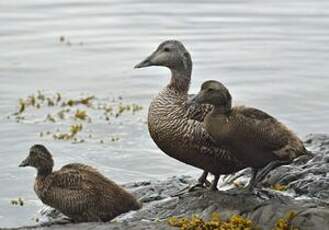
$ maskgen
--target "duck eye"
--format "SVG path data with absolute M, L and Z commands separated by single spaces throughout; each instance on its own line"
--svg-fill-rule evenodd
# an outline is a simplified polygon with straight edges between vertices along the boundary
M 164 50 L 165 52 L 169 52 L 171 50 L 167 47 L 165 47 Z

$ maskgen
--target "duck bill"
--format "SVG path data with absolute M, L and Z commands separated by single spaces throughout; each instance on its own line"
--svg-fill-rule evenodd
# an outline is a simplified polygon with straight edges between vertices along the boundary
M 141 62 L 134 67 L 135 68 L 141 68 L 148 67 L 153 65 L 151 61 L 147 58 Z
M 199 93 L 198 94 L 194 96 L 194 97 L 189 100 L 188 101 L 189 104 L 202 104 L 203 102 L 202 95 L 203 94 Z
M 152 66 L 156 64 L 152 61 L 156 55 L 157 51 L 154 51 L 153 53 L 141 62 L 134 67 L 135 68 L 142 68 Z
M 26 167 L 30 165 L 29 162 L 29 157 L 27 158 L 20 163 L 19 166 L 20 167 Z

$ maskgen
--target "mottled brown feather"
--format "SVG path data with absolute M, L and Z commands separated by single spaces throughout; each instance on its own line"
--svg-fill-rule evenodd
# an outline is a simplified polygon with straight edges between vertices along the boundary
M 271 116 L 264 112 L 254 108 L 250 108 L 242 106 L 233 107 L 229 113 L 222 114 L 210 113 L 206 116 L 205 123 L 206 129 L 216 142 L 218 144 L 226 145 L 238 159 L 242 161 L 249 166 L 256 168 L 261 168 L 270 162 L 275 160 L 290 161 L 301 155 L 306 154 L 307 152 L 301 140 L 290 130 L 287 127 Z
M 38 172 L 34 186 L 34 190 L 42 202 L 58 210 L 72 219 L 77 222 L 102 221 L 108 221 L 121 214 L 129 211 L 138 209 L 142 206 L 134 197 L 134 196 L 90 166 L 78 163 L 68 164 L 62 167 L 60 170 L 52 172 L 53 161 L 51 156 L 44 146 L 37 145 L 31 148 L 30 154 L 27 159 L 22 162 L 21 166 L 31 166 L 37 168 Z
M 244 167 L 225 147 L 216 145 L 203 127 L 202 121 L 211 107 L 208 106 L 196 107 L 197 109 L 192 110 L 186 105 L 188 96 L 185 91 L 177 90 L 169 85 L 162 90 L 153 100 L 149 108 L 148 119 L 148 124 L 150 135 L 160 149 L 170 156 L 187 164 L 189 164 L 217 175 L 224 174 L 229 174 L 238 171 Z
M 161 43 L 155 51 L 140 63 L 135 66 L 137 68 L 142 68 L 150 66 L 161 66 L 169 68 L 171 72 L 171 76 L 170 83 L 153 100 L 149 108 L 148 119 L 148 126 L 151 137 L 160 149 L 168 155 L 180 161 L 212 173 L 216 175 L 233 173 L 245 167 L 223 146 L 217 146 L 205 130 L 202 123 L 206 115 L 212 107 L 208 105 L 201 105 L 189 108 L 187 102 L 192 70 L 192 60 L 189 53 L 181 42 L 176 40 L 168 40 Z
M 212 111 L 213 107 L 212 105 L 208 104 L 193 104 L 191 105 L 187 105 L 188 107 L 187 113 L 189 118 L 193 120 L 197 120 L 198 121 L 203 122 L 207 114 Z M 196 95 L 189 94 L 188 96 L 188 100 L 190 100 Z

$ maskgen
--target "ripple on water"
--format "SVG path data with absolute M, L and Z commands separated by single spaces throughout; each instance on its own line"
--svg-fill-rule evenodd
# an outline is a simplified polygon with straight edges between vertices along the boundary
M 214 79 L 222 81 L 229 87 L 236 101 L 263 109 L 285 122 L 300 135 L 312 132 L 329 132 L 328 116 L 329 60 L 328 44 L 329 40 L 329 1 L 284 0 L 254 1 L 214 1 L 184 0 L 175 2 L 142 0 L 56 0 L 27 0 L 19 2 L 7 0 L 1 2 L 0 55 L 0 109 L 1 117 L 0 184 L 4 185 L 0 192 L 0 217 L 2 226 L 17 226 L 33 223 L 31 219 L 40 208 L 32 189 L 34 170 L 18 169 L 17 165 L 27 153 L 29 147 L 36 142 L 46 144 L 54 153 L 57 168 L 64 164 L 75 161 L 93 165 L 119 183 L 145 179 L 160 179 L 170 175 L 200 172 L 163 155 L 149 137 L 146 125 L 135 125 L 135 118 L 121 125 L 103 126 L 98 132 L 103 135 L 118 132 L 124 137 L 118 143 L 105 145 L 90 143 L 76 145 L 66 142 L 40 139 L 38 133 L 45 127 L 41 124 L 18 124 L 2 117 L 15 111 L 17 100 L 41 89 L 64 92 L 73 94 L 88 93 L 102 97 L 123 95 L 126 100 L 143 105 L 145 109 L 141 118 L 144 123 L 148 104 L 152 98 L 168 81 L 169 70 L 158 68 L 134 70 L 133 66 L 150 53 L 162 40 L 175 38 L 182 40 L 191 52 L 194 64 L 192 91 L 196 92 L 203 80 Z M 21 197 L 26 201 L 23 207 L 11 206 L 10 199 Z M 60 43 L 61 35 L 66 39 Z

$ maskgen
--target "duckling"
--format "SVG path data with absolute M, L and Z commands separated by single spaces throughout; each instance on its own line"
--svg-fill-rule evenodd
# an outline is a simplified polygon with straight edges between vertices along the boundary
M 54 162 L 51 154 L 45 146 L 41 145 L 33 145 L 30 149 L 28 157 L 22 161 L 19 167 L 25 167 L 29 166 L 37 169 L 37 176 L 34 185 L 34 191 L 44 204 L 48 205 L 58 210 L 70 218 L 75 222 L 80 222 L 109 221 L 115 217 L 123 213 L 141 208 L 141 204 L 134 198 L 134 196 L 115 183 L 104 176 L 91 166 L 77 163 L 67 164 L 57 171 L 53 171 Z
M 247 188 L 252 189 L 256 183 L 263 179 L 269 171 L 278 166 L 283 164 L 287 164 L 291 162 L 296 158 L 303 155 L 308 155 L 309 153 L 305 148 L 302 141 L 290 130 L 286 126 L 270 115 L 258 109 L 242 106 L 232 107 L 232 98 L 230 93 L 226 87 L 220 82 L 211 80 L 203 83 L 200 91 L 192 100 L 192 102 L 202 104 L 210 104 L 214 106 L 213 110 L 207 114 L 204 122 L 205 128 L 219 146 L 226 145 L 238 159 L 254 169 L 254 174 Z M 263 169 L 256 178 L 257 171 Z
M 192 107 L 188 106 L 187 102 L 190 97 L 188 93 L 190 85 L 192 70 L 192 61 L 191 56 L 187 50 L 181 42 L 176 40 L 168 40 L 161 43 L 155 51 L 147 58 L 135 66 L 135 68 L 142 68 L 152 66 L 160 66 L 169 68 L 171 72 L 171 78 L 170 82 L 151 102 L 148 113 L 148 127 L 150 135 L 159 148 L 168 155 L 182 162 L 204 170 L 203 174 L 199 179 L 200 184 L 206 183 L 206 179 L 209 172 L 216 176 L 210 187 L 211 190 L 216 190 L 219 176 L 223 174 L 230 174 L 238 171 L 244 168 L 244 165 L 236 159 L 226 147 L 215 144 L 204 128 L 202 123 L 207 113 L 211 110 L 212 106 L 206 105 L 200 105 Z

